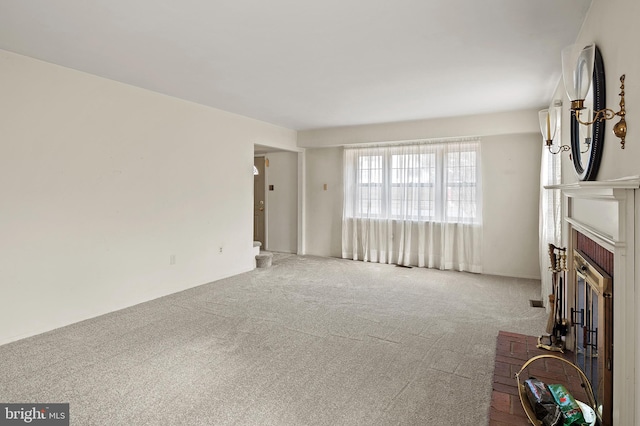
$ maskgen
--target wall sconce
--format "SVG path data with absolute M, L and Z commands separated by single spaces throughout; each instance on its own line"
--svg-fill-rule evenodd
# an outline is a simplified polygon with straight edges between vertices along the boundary
M 601 122 L 612 119 L 619 115 L 620 121 L 614 125 L 613 132 L 617 137 L 621 139 L 621 148 L 624 149 L 627 130 L 626 119 L 624 82 L 625 77 L 624 73 L 620 78 L 621 85 L 620 100 L 620 110 L 616 112 L 608 108 L 593 111 L 593 119 L 590 121 L 582 121 L 580 118 L 580 113 L 584 108 L 584 101 L 588 93 L 591 86 L 594 70 L 594 65 L 596 50 L 595 43 L 581 49 L 575 45 L 566 47 L 562 52 L 562 59 L 563 79 L 567 94 L 571 102 L 571 108 L 577 121 L 582 125 L 589 126 L 599 121 Z
M 568 151 L 571 149 L 568 145 L 563 145 L 559 146 L 557 152 L 552 150 L 553 141 L 555 137 L 560 119 L 561 109 L 562 101 L 554 101 L 549 108 L 539 111 L 539 120 L 541 132 L 546 143 L 546 147 L 548 148 L 549 152 L 555 155 L 561 152 Z

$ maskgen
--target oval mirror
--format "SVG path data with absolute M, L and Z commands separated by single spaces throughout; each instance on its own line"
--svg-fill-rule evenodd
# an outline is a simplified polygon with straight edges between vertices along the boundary
M 602 155 L 604 140 L 605 121 L 599 121 L 587 126 L 581 124 L 576 120 L 575 112 L 571 112 L 571 138 L 572 158 L 575 170 L 580 180 L 586 181 L 595 180 L 598 172 Z M 596 45 L 594 63 L 593 76 L 590 89 L 584 102 L 584 109 L 580 111 L 580 119 L 584 122 L 593 121 L 594 112 L 606 108 L 605 78 L 603 61 L 599 50 Z

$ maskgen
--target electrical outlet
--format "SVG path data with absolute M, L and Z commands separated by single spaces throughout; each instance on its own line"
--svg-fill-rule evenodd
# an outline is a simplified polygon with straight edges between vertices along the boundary
M 223 248 L 221 245 L 219 248 L 219 253 L 223 253 Z

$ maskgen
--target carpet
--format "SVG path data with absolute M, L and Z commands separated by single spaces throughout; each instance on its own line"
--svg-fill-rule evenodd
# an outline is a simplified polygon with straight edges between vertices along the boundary
M 491 400 L 496 338 L 499 330 L 535 335 L 547 324 L 545 310 L 529 307 L 529 300 L 539 298 L 540 281 L 358 262 L 346 260 L 274 253 L 273 266 L 224 279 L 0 347 L 0 402 L 69 402 L 71 425 L 444 425 L 486 425 Z

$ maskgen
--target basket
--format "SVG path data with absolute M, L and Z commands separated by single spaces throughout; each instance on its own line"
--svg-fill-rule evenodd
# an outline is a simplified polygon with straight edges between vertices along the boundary
M 525 378 L 521 381 L 520 376 L 529 366 L 535 362 L 547 360 L 557 360 L 566 364 L 576 370 L 581 381 L 581 386 L 585 392 L 587 401 L 577 401 L 583 412 L 591 410 L 593 419 L 589 425 L 595 425 L 597 421 L 596 417 L 597 415 L 596 403 L 591 386 L 588 379 L 579 367 L 564 358 L 553 355 L 540 355 L 531 358 L 523 364 L 519 372 L 515 374 L 518 386 L 518 392 L 520 401 L 529 420 L 534 425 L 539 426 L 543 425 L 542 421 L 538 420 L 526 394 L 524 383 Z M 587 420 L 587 415 L 584 419 Z

